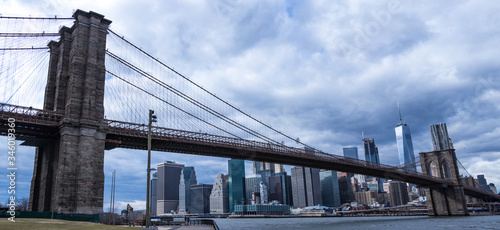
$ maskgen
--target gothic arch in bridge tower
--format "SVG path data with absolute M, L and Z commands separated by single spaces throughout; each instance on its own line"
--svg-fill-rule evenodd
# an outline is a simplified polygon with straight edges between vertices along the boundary
M 431 161 L 429 165 L 429 169 L 428 174 L 435 177 L 440 177 L 439 170 L 438 166 L 435 161 Z
M 468 215 L 464 191 L 458 170 L 457 161 L 454 149 L 448 149 L 446 150 L 441 150 L 429 152 L 424 152 L 420 153 L 422 171 L 429 175 L 450 181 L 452 181 L 451 185 L 446 186 L 440 183 L 432 185 L 425 189 L 427 198 L 427 207 L 429 211 L 429 215 L 439 216 L 450 215 Z

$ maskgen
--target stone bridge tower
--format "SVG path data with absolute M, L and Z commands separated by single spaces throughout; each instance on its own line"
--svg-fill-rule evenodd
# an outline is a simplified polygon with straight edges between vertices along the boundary
M 59 133 L 55 135 L 54 139 L 46 141 L 37 145 L 30 195 L 30 202 L 29 206 L 31 211 L 50 211 L 70 213 L 102 213 L 104 189 L 104 175 L 103 168 L 106 131 L 106 127 L 103 123 L 104 115 L 105 54 L 107 29 L 111 22 L 95 12 L 85 12 L 78 9 L 73 15 L 75 22 L 71 28 L 61 27 L 60 32 L 60 42 L 51 41 L 48 45 L 50 49 L 50 60 L 47 84 L 45 94 L 44 109 L 64 113 L 64 118 L 59 125 Z
M 427 207 L 429 211 L 429 215 L 438 216 L 445 216 L 468 215 L 468 211 L 464 191 L 458 169 L 457 160 L 454 149 L 448 149 L 444 150 L 438 150 L 430 152 L 424 152 L 420 153 L 421 167 L 423 173 L 429 175 L 445 179 L 452 180 L 457 186 L 444 186 L 440 184 L 431 186 L 425 190 L 427 199 Z

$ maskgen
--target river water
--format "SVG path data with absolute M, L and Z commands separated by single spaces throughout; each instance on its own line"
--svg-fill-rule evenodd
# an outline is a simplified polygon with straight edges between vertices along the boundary
M 372 229 L 383 230 L 388 229 L 392 230 L 407 229 L 421 229 L 425 230 L 442 229 L 500 229 L 500 215 L 489 215 L 487 216 L 473 216 L 451 217 L 408 216 L 393 216 L 387 217 L 383 216 L 365 217 L 328 217 L 306 218 L 240 218 L 214 219 L 221 230 L 272 230 L 305 229 L 309 230 L 326 229 Z

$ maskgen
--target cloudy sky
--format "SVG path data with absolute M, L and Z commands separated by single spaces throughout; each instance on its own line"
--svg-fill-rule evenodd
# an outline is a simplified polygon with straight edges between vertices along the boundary
M 361 149 L 361 131 L 367 137 L 374 138 L 379 149 L 381 164 L 399 165 L 394 130 L 399 121 L 397 103 L 400 103 L 403 120 L 410 126 L 416 153 L 432 150 L 429 124 L 446 122 L 459 159 L 471 175 L 484 174 L 489 182 L 500 185 L 500 69 L 498 59 L 500 52 L 500 3 L 495 1 L 372 1 L 245 1 L 239 0 L 199 1 L 134 1 L 130 0 L 88 1 L 25 1 L 1 0 L 0 14 L 4 16 L 47 16 L 70 17 L 76 9 L 101 13 L 113 21 L 111 29 L 224 99 L 272 126 L 319 149 L 332 154 L 341 154 L 344 146 L 356 146 Z M 105 153 L 105 208 L 109 200 L 111 171 L 117 169 L 116 201 L 120 210 L 129 203 L 136 209 L 144 209 L 146 188 L 145 171 L 147 154 L 143 151 L 116 149 Z M 168 159 L 196 167 L 198 183 L 213 183 L 216 173 L 227 173 L 227 159 L 153 152 L 153 165 Z M 28 197 L 33 166 L 34 148 L 19 148 L 18 196 Z M 0 201 L 5 202 L 7 197 L 6 189 L 0 189 Z M 6 163 L 2 163 L 0 173 L 5 174 Z M 3 177 L 1 186 L 6 186 L 7 180 Z M 2 152 L 6 152 L 5 145 L 1 145 Z

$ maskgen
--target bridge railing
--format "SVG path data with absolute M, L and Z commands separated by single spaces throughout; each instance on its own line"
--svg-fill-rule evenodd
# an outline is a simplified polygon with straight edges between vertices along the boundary
M 3 119 L 8 119 L 11 117 L 17 120 L 15 122 L 26 122 L 34 124 L 52 125 L 56 125 L 64 118 L 63 114 L 52 111 L 43 110 L 30 107 L 21 106 L 8 104 L 4 103 L 0 103 L 0 117 Z
M 395 174 L 402 175 L 424 177 L 437 183 L 442 183 L 451 184 L 448 180 L 405 169 L 404 167 L 398 167 L 370 162 L 342 156 L 330 154 L 319 151 L 302 149 L 278 144 L 261 142 L 253 140 L 247 140 L 238 138 L 188 131 L 152 126 L 152 134 L 153 138 L 166 140 L 173 139 L 191 141 L 199 141 L 207 143 L 219 144 L 250 149 L 256 151 L 271 152 L 274 154 L 279 154 L 293 156 L 299 156 L 303 158 L 317 159 L 351 165 L 354 167 L 362 167 L 376 169 L 381 169 Z M 114 134 L 127 135 L 143 138 L 147 138 L 148 126 L 144 124 L 133 123 L 111 120 L 104 120 L 110 128 L 109 132 Z

